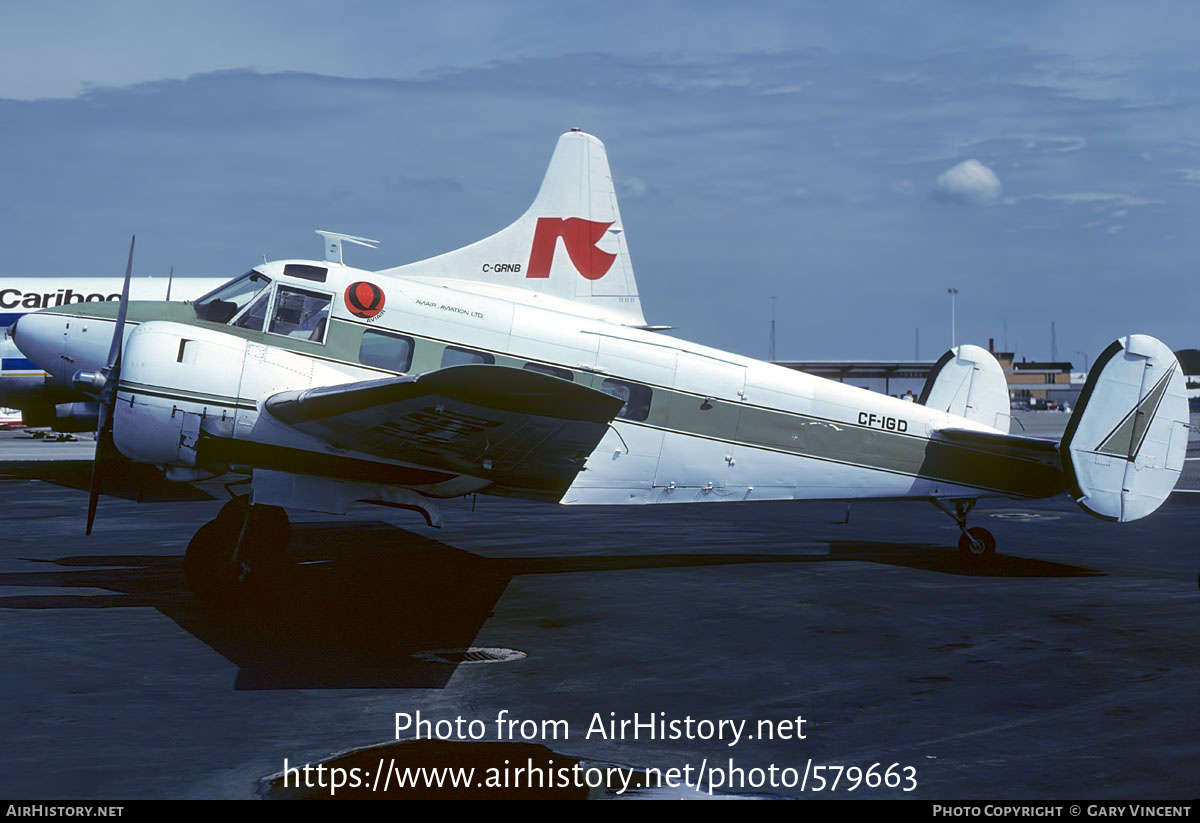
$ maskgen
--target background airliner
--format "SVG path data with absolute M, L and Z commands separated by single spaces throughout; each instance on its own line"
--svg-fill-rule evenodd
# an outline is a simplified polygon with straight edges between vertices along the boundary
M 54 402 L 67 399 L 52 396 L 45 388 L 45 372 L 30 362 L 18 348 L 8 331 L 18 318 L 27 313 L 45 308 L 79 303 L 119 301 L 123 281 L 121 277 L 75 277 L 21 277 L 0 279 L 0 328 L 5 329 L 0 344 L 0 426 L 50 425 L 54 418 Z M 153 276 L 131 280 L 131 298 L 145 300 L 188 300 L 197 298 L 224 282 L 226 278 Z

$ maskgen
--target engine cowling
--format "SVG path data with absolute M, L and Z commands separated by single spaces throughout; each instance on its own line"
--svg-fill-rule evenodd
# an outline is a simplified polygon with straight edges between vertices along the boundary
M 194 468 L 218 474 L 228 467 L 203 465 L 196 452 L 202 430 L 213 436 L 232 437 L 238 406 L 238 393 L 246 342 L 241 338 L 171 322 L 157 321 L 142 324 L 126 339 L 113 422 L 114 443 L 121 453 L 137 462 L 169 467 Z
M 0 407 L 17 409 L 21 410 L 23 423 L 32 427 L 51 426 L 61 431 L 87 431 L 87 428 L 62 428 L 58 425 L 56 407 L 60 404 L 87 400 L 86 396 L 65 390 L 48 382 L 45 375 L 6 377 L 0 380 Z M 95 428 L 94 423 L 90 430 Z

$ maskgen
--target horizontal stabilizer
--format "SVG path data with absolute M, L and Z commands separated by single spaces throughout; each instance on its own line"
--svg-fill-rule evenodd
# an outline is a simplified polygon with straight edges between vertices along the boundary
M 1006 433 L 1010 427 L 1010 405 L 1007 381 L 999 363 L 990 352 L 976 345 L 962 345 L 947 351 L 937 362 L 927 379 L 918 402 L 926 406 L 955 415 Z
M 280 421 L 342 449 L 491 481 L 494 487 L 557 500 L 574 479 L 624 403 L 620 398 L 561 379 L 521 369 L 490 365 L 459 365 L 420 374 L 279 393 L 266 400 L 266 411 Z
M 1183 469 L 1188 435 L 1188 408 L 1184 376 L 1171 349 L 1153 337 L 1131 334 L 1112 343 L 1095 362 L 1063 438 L 1061 449 L 1070 493 L 1082 508 L 1100 518 L 1120 522 L 1139 519 L 1155 511 L 1172 491 Z
M 939 435 L 952 442 L 959 444 L 1007 454 L 1011 456 L 1056 466 L 1060 465 L 1058 444 L 1051 440 L 970 429 L 944 428 L 937 431 Z

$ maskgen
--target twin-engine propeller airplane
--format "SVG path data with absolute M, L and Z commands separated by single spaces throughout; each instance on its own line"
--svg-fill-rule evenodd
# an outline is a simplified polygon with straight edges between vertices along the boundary
M 133 243 L 121 302 L 60 305 L 20 318 L 14 336 L 23 353 L 58 382 L 94 397 L 76 412 L 96 420 L 98 442 L 87 526 L 90 534 L 102 476 L 122 459 L 161 467 L 169 480 L 194 481 L 232 472 L 248 476 L 250 493 L 236 497 L 190 540 L 184 568 L 198 597 L 230 599 L 277 568 L 289 537 L 285 507 L 343 514 L 358 500 L 413 509 L 439 525 L 437 500 L 481 492 L 568 504 L 628 504 L 817 499 L 915 499 L 931 502 L 957 522 L 963 554 L 984 559 L 996 550 L 993 535 L 966 522 L 980 497 L 1045 498 L 1067 490 L 1086 512 L 1119 523 L 1147 516 L 1165 500 L 1182 470 L 1188 432 L 1184 378 L 1172 352 L 1155 338 L 1134 334 L 1115 341 L 1097 360 L 1061 443 L 1010 434 L 1008 387 L 998 362 L 979 346 L 961 345 L 942 356 L 916 404 L 665 336 L 645 324 L 604 146 L 596 137 L 574 130 L 560 137 L 537 198 L 514 224 L 472 245 L 405 266 L 370 273 L 342 263 L 342 244 L 374 242 L 324 231 L 327 259 L 267 262 L 191 303 L 128 300 Z

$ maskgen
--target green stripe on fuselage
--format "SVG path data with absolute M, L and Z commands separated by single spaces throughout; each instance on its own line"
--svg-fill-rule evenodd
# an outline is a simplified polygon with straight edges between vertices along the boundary
M 495 355 L 496 364 L 520 368 L 526 362 L 550 363 L 571 370 L 577 383 L 597 389 L 608 376 L 649 386 L 654 390 L 650 412 L 644 423 L 624 420 L 627 425 L 645 425 L 657 429 L 863 468 L 977 488 L 1017 497 L 1049 497 L 1066 489 L 1061 467 L 1000 452 L 804 414 L 692 394 L 614 374 L 590 372 L 545 359 L 515 357 L 502 351 L 471 347 Z M 128 313 L 129 322 L 169 321 L 215 330 L 261 344 L 324 360 L 391 374 L 385 370 L 362 365 L 358 359 L 363 332 L 376 327 L 339 318 L 331 318 L 325 344 L 198 320 L 191 304 L 154 301 L 130 301 Z M 439 369 L 444 346 L 470 344 L 421 336 L 399 329 L 378 329 L 412 337 L 416 344 L 412 372 Z M 71 316 L 116 319 L 117 303 L 94 303 L 57 307 L 44 311 Z M 227 398 L 229 405 L 253 404 L 254 398 Z M 200 402 L 219 402 L 219 398 L 191 393 Z

